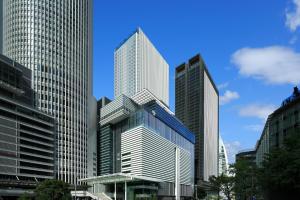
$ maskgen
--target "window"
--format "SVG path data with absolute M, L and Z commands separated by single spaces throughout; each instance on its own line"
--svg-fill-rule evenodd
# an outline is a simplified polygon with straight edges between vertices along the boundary
M 131 154 L 131 152 L 126 152 L 128 153 L 123 153 L 122 156 L 132 155 Z

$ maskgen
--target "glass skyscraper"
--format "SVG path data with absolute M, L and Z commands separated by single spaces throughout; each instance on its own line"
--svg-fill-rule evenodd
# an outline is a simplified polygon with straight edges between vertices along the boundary
M 3 14 L 3 54 L 9 57 L 32 70 L 32 81 L 31 85 L 35 92 L 35 105 L 41 110 L 55 117 L 58 124 L 57 128 L 56 153 L 57 178 L 73 184 L 78 179 L 83 178 L 87 176 L 87 136 L 89 128 L 88 117 L 88 106 L 90 101 L 93 101 L 92 96 L 92 32 L 93 0 L 71 0 L 67 1 L 53 0 L 29 0 L 25 1 L 17 0 L 4 0 L 2 12 Z

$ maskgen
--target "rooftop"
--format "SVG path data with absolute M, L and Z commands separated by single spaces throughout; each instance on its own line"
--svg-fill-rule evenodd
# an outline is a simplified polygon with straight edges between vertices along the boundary
M 292 102 L 300 98 L 300 92 L 297 86 L 295 87 L 294 88 L 292 95 L 287 98 L 283 101 L 281 105 L 282 107 L 287 105 Z

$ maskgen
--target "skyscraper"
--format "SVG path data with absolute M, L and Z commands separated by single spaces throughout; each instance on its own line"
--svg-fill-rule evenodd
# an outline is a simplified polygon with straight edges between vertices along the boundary
M 3 8 L 2 9 L 3 5 L 3 0 L 0 0 L 0 11 L 1 11 L 0 13 L 0 53 L 2 53 L 3 43 L 2 45 L 3 41 L 3 31 L 2 32 L 1 30 L 3 30 L 3 14 L 2 10 Z
M 92 17 L 93 0 L 87 0 L 54 1 L 46 0 L 42 1 L 36 0 L 21 1 L 9 0 L 4 0 L 3 5 L 3 54 L 13 59 L 32 70 L 32 87 L 36 93 L 35 100 L 35 105 L 41 110 L 54 116 L 58 122 L 57 133 L 57 156 L 56 160 L 57 172 L 57 178 L 73 184 L 76 179 L 87 177 L 87 136 L 89 128 L 88 117 L 88 105 L 92 98 L 92 28 L 93 24 Z
M 219 109 L 218 104 L 219 96 L 218 91 L 211 77 L 205 64 L 200 55 L 196 55 L 187 62 L 182 64 L 176 68 L 175 97 L 175 115 L 196 135 L 195 152 L 195 183 L 199 184 L 203 181 L 208 181 L 209 176 L 218 174 L 218 151 L 219 129 Z
M 219 161 L 218 166 L 219 164 L 219 169 L 218 173 L 219 175 L 224 174 L 228 174 L 228 158 L 226 149 L 223 141 L 221 137 L 219 137 Z
M 111 143 L 112 139 L 112 134 L 111 134 L 105 130 L 101 132 L 100 117 L 101 119 L 101 109 L 111 102 L 111 100 L 106 97 L 103 97 L 97 101 L 97 175 L 100 175 L 104 173 L 102 172 L 107 172 L 107 169 L 108 168 L 107 165 L 105 165 L 107 159 L 110 159 L 110 155 L 112 154 L 112 147 Z M 111 173 L 113 172 L 109 171 L 108 172 L 112 172 Z
M 144 89 L 148 89 L 152 93 L 160 100 L 167 105 L 169 104 L 169 67 L 167 63 L 140 28 L 138 28 L 134 33 L 129 36 L 114 52 L 114 93 L 115 99 L 122 94 L 124 94 L 130 97 L 140 91 Z

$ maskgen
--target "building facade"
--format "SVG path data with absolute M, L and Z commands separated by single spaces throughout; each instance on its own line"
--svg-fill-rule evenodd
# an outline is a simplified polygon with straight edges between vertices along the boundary
M 293 134 L 299 134 L 300 132 L 300 93 L 299 88 L 295 87 L 293 92 L 292 95 L 283 101 L 281 107 L 280 107 L 271 114 L 270 123 L 269 133 L 270 135 L 270 148 L 282 147 L 285 138 Z
M 128 199 L 149 198 L 155 197 L 159 199 L 180 199 L 180 197 L 191 198 L 193 194 L 194 169 L 194 148 L 195 136 L 173 115 L 167 110 L 159 105 L 160 100 L 155 97 L 145 100 L 142 96 L 147 96 L 148 90 L 143 90 L 143 93 L 139 93 L 132 98 L 122 95 L 101 108 L 100 121 L 102 138 L 99 153 L 100 158 L 98 166 L 100 167 L 98 177 L 91 177 L 83 180 L 92 186 L 90 190 L 91 193 L 100 197 L 106 195 L 120 199 Z M 143 99 L 143 104 L 140 104 L 132 99 Z
M 92 60 L 93 40 L 92 30 L 93 22 L 92 18 L 93 14 L 93 0 L 81 1 L 55 1 L 47 0 L 43 1 L 33 0 L 26 1 L 4 0 L 1 12 L 3 12 L 3 35 L 3 54 L 15 60 L 26 67 L 32 70 L 32 80 L 31 85 L 35 92 L 35 105 L 42 111 L 54 116 L 58 123 L 57 130 L 57 150 L 56 154 L 57 178 L 70 183 L 75 183 L 77 178 L 83 178 L 87 176 L 87 144 L 88 130 L 90 129 L 88 121 L 90 117 L 88 111 L 88 106 L 91 101 L 92 95 Z
M 161 101 L 165 104 L 169 106 L 169 66 L 165 60 L 160 54 L 151 42 L 139 27 L 134 33 L 129 36 L 119 47 L 117 47 L 114 53 L 114 94 L 115 98 L 123 94 L 124 94 L 130 97 L 142 90 L 145 89 L 149 90 L 152 93 Z
M 31 88 L 31 71 L 23 66 L 0 54 L 0 197 L 19 196 L 26 189 L 33 189 L 38 182 L 47 179 L 53 179 L 55 176 L 55 167 L 54 163 L 55 155 L 55 122 L 53 117 L 38 110 L 33 107 L 33 91 Z
M 97 175 L 99 176 L 107 171 L 107 165 L 106 167 L 107 160 L 105 160 L 110 158 L 111 157 L 106 155 L 111 153 L 112 153 L 112 146 L 110 146 L 112 138 L 112 135 L 107 133 L 105 129 L 102 129 L 102 133 L 101 130 L 100 120 L 101 116 L 101 109 L 111 102 L 111 100 L 106 97 L 103 97 L 97 101 Z M 108 171 L 107 173 L 112 173 L 112 171 Z
M 265 154 L 269 153 L 270 145 L 270 137 L 269 133 L 270 121 L 271 115 L 270 115 L 267 120 L 264 127 L 263 131 L 259 140 L 257 141 L 255 149 L 256 149 L 256 165 L 259 167 L 263 166 L 262 165 L 263 159 L 264 161 Z
M 88 120 L 87 149 L 87 176 L 89 177 L 98 175 L 97 174 L 97 101 L 95 97 L 91 97 L 93 98 L 90 98 L 88 106 Z
M 196 55 L 187 62 L 182 64 L 176 68 L 175 83 L 175 115 L 196 135 L 195 152 L 195 183 L 199 184 L 204 181 L 208 181 L 209 176 L 213 175 L 217 176 L 218 172 L 218 153 L 219 131 L 219 96 L 218 91 L 200 55 Z
M 239 160 L 244 160 L 250 162 L 248 163 L 256 164 L 256 149 L 244 149 L 246 150 L 239 151 L 236 155 L 236 162 L 241 161 Z
M 2 9 L 3 5 L 3 0 L 0 0 L 0 12 L 1 10 L 0 15 L 0 30 L 3 30 L 3 11 L 2 13 L 3 7 Z M 0 54 L 2 54 L 3 42 L 3 31 L 0 31 Z
M 228 174 L 228 166 L 229 168 L 228 159 L 227 152 L 223 141 L 221 137 L 219 137 L 219 155 L 218 153 L 219 159 L 219 164 L 218 162 L 219 168 L 218 173 L 219 175 L 224 174 Z
M 285 138 L 291 135 L 296 134 L 300 134 L 300 93 L 299 88 L 295 87 L 293 92 L 291 96 L 290 96 L 284 100 L 279 108 L 269 115 L 268 119 L 266 122 L 264 129 L 260 138 L 257 143 L 256 148 L 256 160 L 257 166 L 261 166 L 264 159 L 265 154 L 270 152 L 271 149 L 276 148 L 280 148 L 283 146 Z

